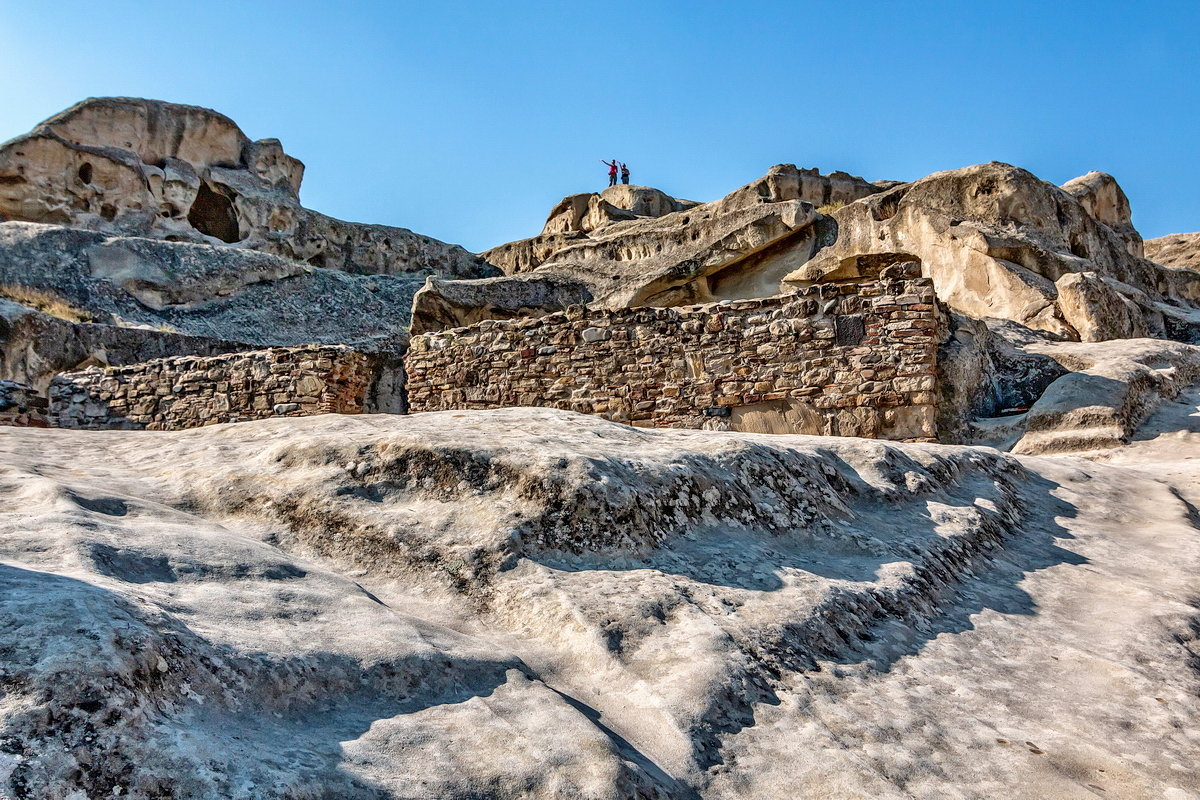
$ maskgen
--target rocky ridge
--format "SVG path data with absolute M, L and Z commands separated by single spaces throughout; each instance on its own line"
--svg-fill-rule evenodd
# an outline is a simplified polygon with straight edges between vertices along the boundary
M 842 202 L 880 191 L 882 187 L 840 172 L 827 176 L 790 165 L 778 165 L 762 178 L 713 203 L 692 204 L 644 187 L 612 187 L 600 195 L 571 195 L 553 209 L 541 236 L 500 246 L 484 253 L 483 257 L 504 270 L 507 276 L 483 282 L 431 279 L 414 300 L 413 332 L 457 327 L 480 320 L 549 313 L 580 303 L 611 309 L 643 305 L 670 306 L 768 296 L 778 293 L 779 279 L 814 255 L 826 231 L 814 204 Z M 622 212 L 599 213 L 603 206 Z
M 500 273 L 465 250 L 404 229 L 343 222 L 304 208 L 298 200 L 304 165 L 284 152 L 277 140 L 251 141 L 229 118 L 208 109 L 149 100 L 93 97 L 43 122 L 30 133 L 0 145 L 0 297 L 58 318 L 6 327 L 0 375 L 44 387 L 54 373 L 95 364 L 126 364 L 159 356 L 202 355 L 270 345 L 343 344 L 374 352 L 402 353 L 406 343 L 410 300 L 426 276 L 481 277 Z M 64 340 L 45 334 L 61 328 L 71 331 Z

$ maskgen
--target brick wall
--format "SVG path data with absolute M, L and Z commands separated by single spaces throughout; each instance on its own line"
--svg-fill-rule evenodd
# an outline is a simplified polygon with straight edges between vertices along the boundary
M 277 416 L 305 416 L 326 413 L 361 413 L 368 410 L 403 411 L 387 405 L 398 403 L 380 383 L 388 383 L 392 358 L 339 346 L 312 345 L 299 347 L 277 348 L 205 357 L 188 356 L 160 359 L 125 366 L 88 369 L 55 377 L 50 386 L 50 414 L 53 425 L 68 428 L 120 428 L 173 430 Z
M 820 284 L 807 287 L 795 295 L 674 308 L 641 308 L 607 311 L 578 307 L 540 318 L 480 322 L 473 326 L 415 336 L 406 359 L 409 407 L 412 412 L 516 406 L 547 406 L 593 414 L 639 426 L 723 429 L 778 433 L 803 433 L 925 440 L 936 438 L 937 394 L 936 357 L 943 321 L 930 280 L 915 276 L 916 264 L 890 270 L 892 277 Z

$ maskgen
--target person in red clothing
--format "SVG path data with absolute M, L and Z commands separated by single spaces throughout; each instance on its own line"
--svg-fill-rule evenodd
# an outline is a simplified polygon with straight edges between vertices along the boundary
M 601 159 L 602 163 L 606 164 L 609 168 L 609 187 L 617 185 L 618 163 L 615 159 L 611 162 Z
M 621 183 L 625 185 L 629 184 L 630 175 L 630 171 L 627 165 L 623 161 L 620 166 Z

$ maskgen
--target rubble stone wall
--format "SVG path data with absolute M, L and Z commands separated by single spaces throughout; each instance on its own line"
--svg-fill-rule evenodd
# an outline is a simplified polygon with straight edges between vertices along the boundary
M 27 427 L 49 427 L 46 419 L 47 399 L 34 388 L 14 381 L 0 379 L 0 426 Z
M 576 307 L 544 317 L 502 321 L 487 320 L 468 327 L 414 336 L 406 361 L 408 404 L 412 412 L 516 406 L 546 406 L 593 414 L 639 426 L 716 429 L 931 440 L 937 436 L 937 353 L 945 318 L 936 301 L 932 282 L 919 276 L 919 265 L 907 264 L 884 272 L 883 278 L 811 285 L 792 295 L 684 307 L 595 310 Z
M 275 348 L 207 357 L 184 356 L 62 374 L 53 379 L 50 389 L 50 414 L 53 425 L 66 428 L 174 430 L 278 416 L 306 416 L 327 413 L 357 414 L 368 410 L 397 411 L 398 396 L 382 384 L 393 378 L 387 357 L 360 352 L 344 346 L 309 345 L 299 347 Z

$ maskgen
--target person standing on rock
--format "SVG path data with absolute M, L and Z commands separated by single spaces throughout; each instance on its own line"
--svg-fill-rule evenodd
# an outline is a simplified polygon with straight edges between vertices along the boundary
M 620 166 L 621 182 L 624 185 L 629 185 L 630 171 L 627 165 L 623 161 Z
M 617 185 L 618 163 L 615 159 L 611 162 L 601 159 L 602 163 L 606 164 L 609 168 L 609 187 Z

